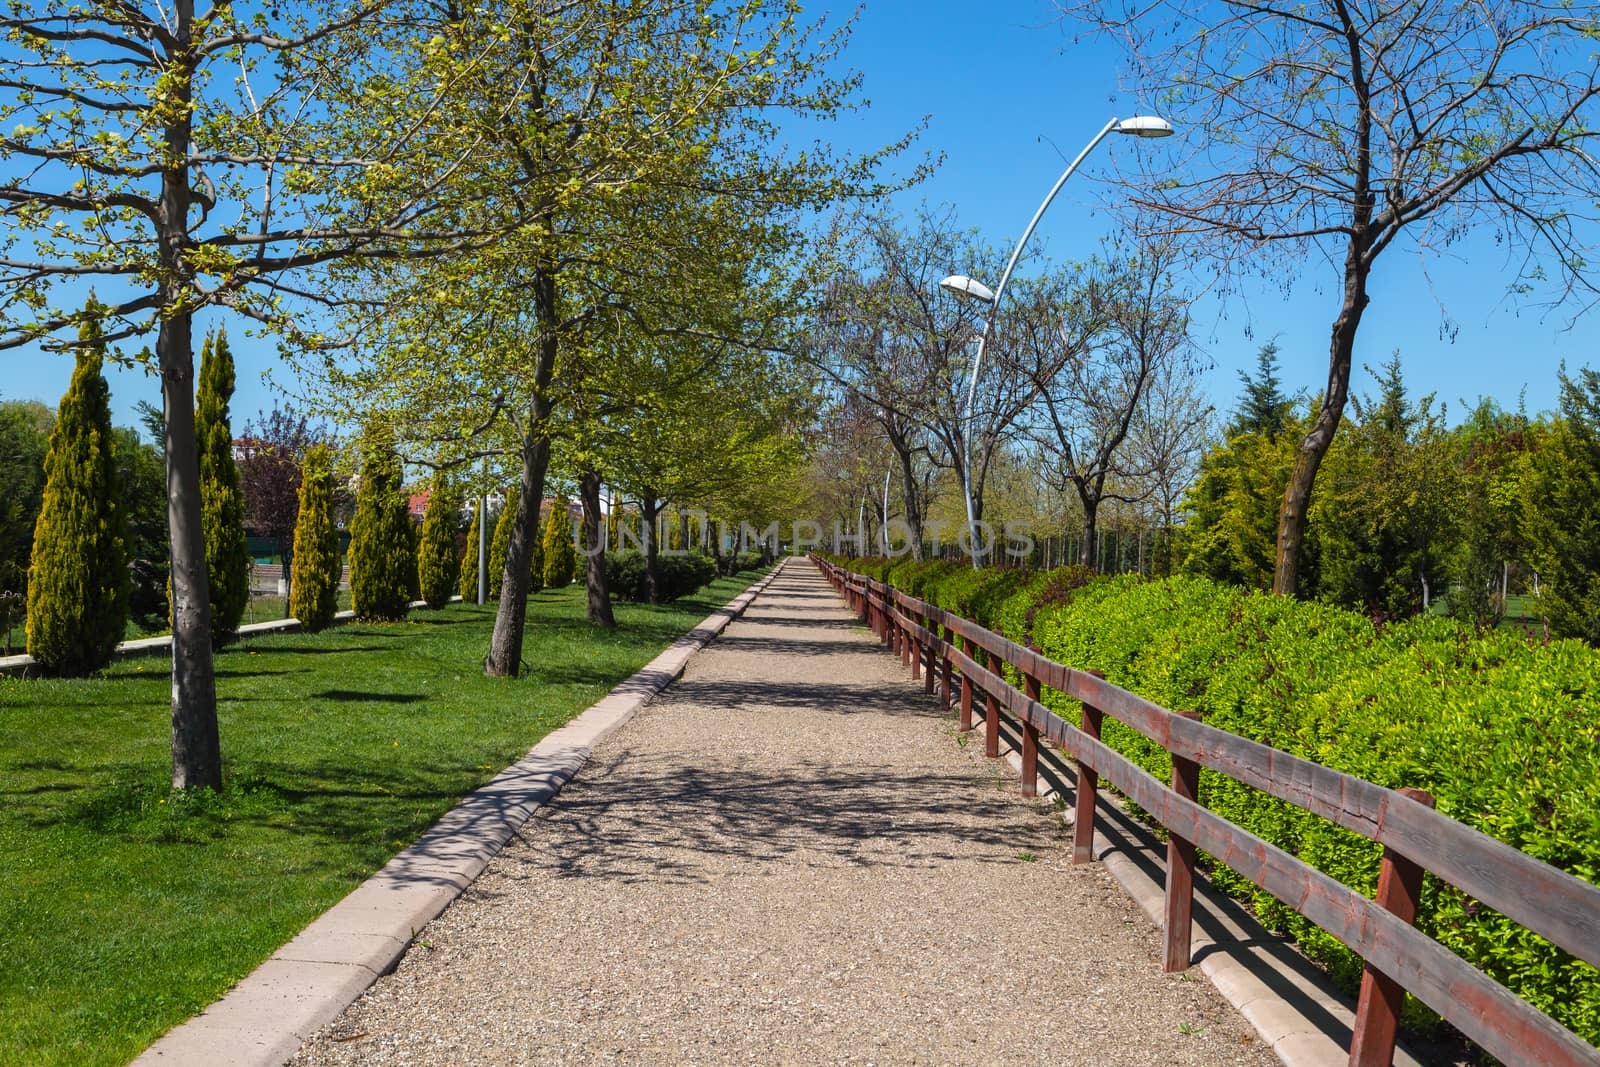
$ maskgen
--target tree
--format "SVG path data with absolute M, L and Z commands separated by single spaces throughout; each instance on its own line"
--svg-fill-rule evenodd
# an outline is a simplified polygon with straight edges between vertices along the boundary
M 1472 407 L 1466 420 L 1451 434 L 1451 465 L 1461 483 L 1456 497 L 1457 535 L 1450 561 L 1451 589 L 1448 602 L 1452 614 L 1482 628 L 1496 626 L 1506 610 L 1501 591 L 1509 561 L 1530 559 L 1525 533 L 1542 502 L 1527 496 L 1531 454 L 1550 444 L 1551 427 L 1546 421 L 1533 422 L 1522 411 L 1508 412 L 1486 398 Z
M 856 236 L 843 252 L 851 260 L 837 265 L 818 312 L 811 357 L 826 376 L 860 401 L 863 416 L 873 419 L 893 453 L 915 545 L 920 553 L 922 516 L 929 506 L 916 465 L 923 461 L 950 470 L 970 494 L 972 518 L 982 521 L 990 469 L 1037 395 L 1027 367 L 1021 365 L 1022 349 L 1013 343 L 1017 301 L 1007 302 L 986 347 L 988 366 L 981 370 L 968 419 L 967 397 L 981 319 L 988 309 L 971 307 L 940 289 L 939 279 L 957 267 L 976 275 L 999 276 L 1002 254 L 957 227 L 952 213 L 935 214 L 924 208 L 907 224 L 886 215 L 868 215 L 856 221 Z
M 221 788 L 194 391 L 193 320 L 206 308 L 227 307 L 291 332 L 297 306 L 324 299 L 302 272 L 344 257 L 392 257 L 434 252 L 472 240 L 445 217 L 479 143 L 473 131 L 428 119 L 458 83 L 437 69 L 460 58 L 433 45 L 447 12 L 390 0 L 319 0 L 247 10 L 219 3 L 197 17 L 193 0 L 153 7 L 43 0 L 8 10 L 0 52 L 0 154 L 10 165 L 0 200 L 7 223 L 0 252 L 0 288 L 8 314 L 0 347 L 71 348 L 76 315 L 51 304 L 54 295 L 94 277 L 117 290 L 107 312 L 106 341 L 155 333 L 153 352 L 137 357 L 159 369 L 163 401 L 173 616 L 173 786 Z
M 490 542 L 488 557 L 488 594 L 491 599 L 501 597 L 506 562 L 512 528 L 516 518 L 520 494 L 517 486 L 512 486 L 507 493 L 505 503 L 500 512 Z
M 1177 514 L 1185 494 L 1199 476 L 1199 464 L 1215 413 L 1201 388 L 1192 363 L 1166 361 L 1151 378 L 1140 401 L 1130 433 L 1129 443 L 1134 465 L 1144 486 L 1140 493 L 1152 506 L 1159 531 L 1152 562 L 1152 573 L 1163 576 L 1173 573 Z
M 367 426 L 361 442 L 362 463 L 349 551 L 352 607 L 359 619 L 393 621 L 405 618 L 417 587 L 417 554 L 407 500 L 402 488 L 402 466 L 390 433 L 384 426 Z
M 1559 414 L 1545 439 L 1526 456 L 1527 469 L 1523 486 L 1523 530 L 1528 546 L 1528 560 L 1541 577 L 1539 602 L 1554 635 L 1574 636 L 1600 646 L 1600 374 L 1585 366 L 1573 378 L 1561 372 Z
M 1276 540 L 1273 589 L 1282 595 L 1295 592 L 1312 486 L 1346 409 L 1355 339 L 1370 298 L 1369 277 L 1383 253 L 1394 246 L 1433 251 L 1485 225 L 1510 246 L 1531 250 L 1517 261 L 1512 291 L 1525 292 L 1549 274 L 1559 277 L 1555 299 L 1577 289 L 1593 295 L 1589 224 L 1600 197 L 1600 174 L 1588 145 L 1600 130 L 1587 112 L 1600 87 L 1592 45 L 1595 23 L 1589 12 L 1523 0 L 1484 5 L 1467 0 L 1431 0 L 1404 9 L 1331 0 L 1284 6 L 1229 0 L 1205 8 L 1174 0 L 1132 8 L 1114 0 L 1081 0 L 1071 9 L 1128 43 L 1134 95 L 1156 101 L 1195 153 L 1174 171 L 1169 160 L 1139 158 L 1147 172 L 1126 181 L 1126 200 L 1140 227 L 1180 235 L 1211 255 L 1225 282 L 1254 267 L 1290 278 L 1307 262 L 1339 264 L 1340 289 L 1331 329 L 1327 383 L 1300 446 L 1282 500 Z
M 1449 453 L 1441 412 L 1435 410 L 1432 394 L 1414 403 L 1407 397 L 1397 352 L 1376 376 L 1381 392 L 1377 400 L 1352 400 L 1356 419 L 1332 449 L 1326 464 L 1324 488 L 1311 510 L 1319 544 L 1318 592 L 1338 604 L 1381 617 L 1405 617 L 1423 610 L 1444 581 L 1445 546 L 1454 532 L 1454 516 L 1459 509 L 1458 470 Z
M 484 504 L 481 497 L 473 501 L 473 513 L 466 536 L 466 547 L 458 566 L 459 579 L 458 588 L 459 594 L 465 602 L 476 603 L 478 598 L 478 589 L 480 526 L 484 509 Z
M 1079 564 L 1099 570 L 1098 514 L 1106 500 L 1135 501 L 1140 472 L 1133 466 L 1134 454 L 1124 446 L 1152 379 L 1164 373 L 1195 373 L 1189 347 L 1187 301 L 1174 294 L 1163 252 L 1152 249 L 1127 257 L 1117 256 L 1049 283 L 1032 300 L 1022 296 L 1022 320 L 1017 331 L 1020 344 L 1038 354 L 1028 360 L 1043 415 L 1033 429 L 1057 485 L 1075 491 L 1083 520 Z
M 444 475 L 436 474 L 432 481 L 427 509 L 422 527 L 418 549 L 417 568 L 420 598 L 433 608 L 443 607 L 448 601 L 457 582 L 459 561 L 456 554 L 456 537 L 459 497 Z
M 385 344 L 368 333 L 371 372 L 411 426 L 476 426 L 496 438 L 494 452 L 516 460 L 521 493 L 508 535 L 502 594 L 484 670 L 511 677 L 520 669 L 528 581 L 559 407 L 568 394 L 553 388 L 563 357 L 588 357 L 587 332 L 624 319 L 657 336 L 680 330 L 745 339 L 752 330 L 737 324 L 743 291 L 790 281 L 802 210 L 884 191 L 877 171 L 909 138 L 864 156 L 841 155 L 817 140 L 800 152 L 786 149 L 777 116 L 830 119 L 857 100 L 857 79 L 831 73 L 847 32 L 821 33 L 804 20 L 798 0 L 756 5 L 707 5 L 689 0 L 653 0 L 634 5 L 552 5 L 506 10 L 495 2 L 458 12 L 441 37 L 441 53 L 488 56 L 481 66 L 449 79 L 464 95 L 438 118 L 476 137 L 472 163 L 486 196 L 471 209 L 497 215 L 507 238 L 417 272 L 375 264 L 377 272 L 347 278 L 342 292 L 393 294 L 393 306 L 411 305 L 418 289 L 435 295 L 434 308 L 409 308 L 383 326 Z M 485 445 L 470 435 L 427 433 L 462 462 Z M 429 404 L 405 386 L 436 381 L 447 402 Z
M 5 629 L 4 654 L 11 655 L 11 628 L 25 617 L 26 588 L 35 524 L 43 500 L 45 481 L 45 461 L 55 414 L 39 402 L 7 401 L 0 404 L 0 486 L 5 486 L 5 499 L 0 501 L 0 625 Z
M 550 513 L 546 520 L 541 545 L 543 584 L 546 588 L 561 588 L 572 583 L 576 566 L 577 553 L 574 545 L 572 520 L 564 500 L 557 498 L 552 503 Z
M 224 332 L 206 338 L 202 351 L 196 412 L 203 526 L 210 606 L 212 644 L 220 645 L 232 639 L 249 601 L 251 563 L 244 526 L 244 503 L 233 453 L 233 440 L 228 407 L 235 384 L 234 363 Z
M 339 540 L 332 516 L 333 484 L 332 455 L 328 445 L 317 443 L 307 450 L 299 482 L 289 605 L 290 613 L 307 632 L 317 632 L 331 625 L 337 612 L 337 597 L 342 568 L 339 551 Z
M 613 630 L 616 624 L 610 601 L 610 595 L 605 565 L 606 519 L 601 513 L 600 502 L 601 475 L 591 462 L 584 466 L 579 476 L 579 492 L 583 513 L 584 564 L 586 583 L 586 618 L 592 624 Z
M 148 626 L 169 619 L 169 599 L 167 591 L 167 542 L 165 465 L 157 448 L 141 440 L 138 432 L 130 428 L 119 428 L 114 431 L 114 448 L 127 526 L 126 548 L 129 559 L 131 583 L 130 613 Z
M 1259 427 L 1238 417 L 1226 428 L 1225 437 L 1201 454 L 1197 479 L 1184 497 L 1185 527 L 1183 570 L 1222 582 L 1269 590 L 1273 579 L 1278 511 L 1284 488 L 1293 470 L 1296 436 L 1304 434 L 1305 420 L 1275 401 L 1268 409 L 1279 414 Z M 1256 386 L 1267 380 L 1267 362 L 1263 362 L 1257 379 L 1241 373 L 1245 394 L 1239 411 L 1243 412 Z M 1315 566 L 1301 568 L 1301 581 L 1313 582 Z M 1308 555 L 1314 557 L 1314 542 Z
M 33 539 L 27 594 L 27 651 L 48 673 L 85 676 L 109 663 L 127 622 L 128 580 L 121 495 L 112 445 L 108 387 L 101 370 L 106 347 L 102 335 L 102 308 L 91 300 L 83 319 L 75 371 L 57 413 L 44 465 L 45 485 Z
M 310 448 L 325 436 L 319 429 L 312 427 L 307 416 L 288 406 L 280 407 L 275 404 L 272 410 L 246 422 L 241 436 L 242 450 L 237 464 L 244 503 L 246 526 L 258 536 L 272 539 L 276 543 L 285 578 L 293 578 L 293 546 L 298 514 L 302 465 Z

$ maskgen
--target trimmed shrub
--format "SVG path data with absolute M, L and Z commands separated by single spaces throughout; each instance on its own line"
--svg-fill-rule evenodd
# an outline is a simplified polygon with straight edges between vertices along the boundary
M 420 533 L 417 562 L 419 597 L 433 608 L 439 608 L 448 602 L 458 578 L 455 537 L 459 499 L 444 474 L 436 474 L 432 483 L 427 511 Z
M 405 617 L 417 588 L 417 549 L 406 497 L 402 490 L 402 466 L 389 429 L 371 425 L 363 435 L 361 477 L 357 494 L 356 511 L 351 525 L 350 558 L 352 607 L 359 619 L 397 621 Z
M 341 566 L 338 535 L 332 519 L 333 478 L 331 450 L 319 443 L 309 450 L 304 462 L 298 495 L 299 507 L 294 536 L 289 612 L 307 632 L 317 632 L 331 625 L 337 612 L 337 597 Z
M 235 385 L 234 362 L 223 330 L 203 342 L 197 395 L 196 428 L 199 450 L 202 514 L 210 600 L 212 641 L 218 646 L 233 639 L 248 603 L 251 560 L 244 527 L 245 507 L 233 451 L 229 405 Z
M 78 350 L 76 366 L 53 427 L 44 464 L 45 483 L 41 508 L 35 524 L 27 591 L 26 650 L 48 673 L 81 677 L 107 665 L 122 637 L 128 614 L 129 573 L 125 545 L 121 491 L 113 455 L 108 385 L 101 373 L 105 349 L 96 306 L 92 304 L 79 336 L 87 344 Z
M 510 531 L 518 505 L 519 489 L 514 485 L 506 494 L 505 503 L 500 512 L 491 537 L 488 556 L 489 570 L 487 588 L 489 599 L 496 599 L 500 596 L 508 547 Z
M 658 559 L 658 601 L 664 603 L 693 593 L 714 579 L 716 575 L 716 563 L 709 555 L 695 551 L 683 556 L 661 555 Z M 608 585 L 614 599 L 638 602 L 646 602 L 645 561 L 641 552 L 606 553 L 605 563 Z
M 1040 574 L 992 569 L 946 574 L 902 562 L 894 577 L 934 587 L 920 596 L 1043 649 L 1051 659 L 1080 669 L 1099 668 L 1110 681 L 1169 708 L 1194 708 L 1208 724 L 1390 788 L 1417 787 L 1433 793 L 1440 811 L 1577 877 L 1600 882 L 1600 745 L 1600 653 L 1573 639 L 1538 645 L 1507 629 L 1480 634 L 1452 620 L 1428 616 L 1385 627 L 1356 612 L 1223 586 L 1203 578 L 1096 577 L 1076 565 Z M 1600 972 L 1429 874 L 1417 923 L 1421 929 L 1587 1040 L 1600 1044 Z M 1382 846 L 1210 770 L 1201 770 L 1201 798 L 1205 806 L 1369 897 L 1374 892 Z M 1334 938 L 1208 856 L 1214 883 L 1252 902 L 1264 923 L 1288 933 L 1352 992 L 1358 984 L 1363 962 Z M 1170 774 L 1170 757 L 1158 744 L 1107 717 L 1103 740 L 1163 782 Z M 1047 689 L 1043 700 L 1070 721 L 1080 722 L 1078 703 Z M 862 574 L 881 568 L 885 561 L 850 559 L 838 563 Z M 1429 1023 L 1432 1014 L 1412 999 L 1407 1008 L 1412 1023 Z
M 575 574 L 578 554 L 574 545 L 572 523 L 564 502 L 556 500 L 544 525 L 540 540 L 541 548 L 541 568 L 544 586 L 550 588 L 560 588 L 572 583 Z
M 1388 787 L 1414 786 L 1432 792 L 1442 812 L 1568 872 L 1595 882 L 1600 813 L 1600 655 L 1575 640 L 1536 645 L 1505 629 L 1480 634 L 1451 620 L 1423 618 L 1381 628 L 1358 613 L 1220 586 L 1204 579 L 1175 578 L 1149 582 L 1128 576 L 1097 581 L 1075 592 L 1069 603 L 1037 609 L 1034 633 L 1049 657 L 1076 667 L 1102 669 L 1110 680 L 1170 708 L 1194 708 L 1212 725 Z M 1600 1042 L 1600 973 L 1429 875 L 1418 926 L 1590 1042 Z M 1374 889 L 1382 848 L 1324 820 L 1209 771 L 1202 771 L 1201 796 L 1206 806 L 1370 897 Z M 1219 864 L 1213 880 L 1252 901 L 1266 923 L 1286 931 L 1350 989 L 1359 981 L 1361 961 L 1335 939 Z M 1157 745 L 1108 719 L 1104 739 L 1164 781 L 1171 761 Z M 1049 703 L 1075 721 L 1077 706 L 1052 693 Z
M 458 591 L 463 600 L 470 603 L 476 603 L 478 591 L 478 576 L 480 523 L 484 508 L 482 500 L 474 501 L 472 517 L 466 536 L 466 548 L 459 564 L 459 574 Z

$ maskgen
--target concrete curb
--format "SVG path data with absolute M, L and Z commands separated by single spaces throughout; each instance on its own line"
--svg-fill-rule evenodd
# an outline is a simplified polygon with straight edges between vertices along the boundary
M 172 639 L 170 634 L 119 643 L 113 653 L 116 658 L 148 654 L 170 650 Z M 290 617 L 283 619 L 242 625 L 236 632 L 240 638 L 256 635 L 298 631 L 302 625 L 297 618 Z M 12 671 L 25 671 L 36 663 L 28 654 L 0 658 L 0 674 Z M 341 623 L 355 620 L 355 612 L 347 610 L 335 613 L 334 622 Z M 427 602 L 419 600 L 411 603 L 411 609 L 427 608 Z M 463 599 L 459 596 L 452 596 L 447 603 L 456 603 Z
M 1200 876 L 1194 886 L 1192 963 L 1254 1028 L 1287 1067 L 1347 1067 L 1355 1006 L 1333 987 L 1326 974 L 1281 937 L 1265 929 L 1248 910 Z M 1163 927 L 1166 868 L 1165 844 L 1101 791 L 1097 796 L 1094 855 L 1158 930 Z M 1020 778 L 1021 755 L 1005 729 L 1001 731 L 1001 755 Z M 1057 794 L 1040 759 L 1039 801 L 1049 804 Z M 1393 1067 L 1422 1067 L 1416 1057 L 1402 1046 L 1396 1048 Z M 973 734 L 981 737 L 981 719 Z M 1070 804 L 1064 815 L 1070 823 Z
M 1334 988 L 1327 975 L 1283 938 L 1265 929 L 1247 909 L 1200 877 L 1194 889 L 1191 960 L 1221 994 L 1247 1020 L 1287 1067 L 1346 1067 L 1353 1030 L 1354 1004 Z M 1165 844 L 1101 791 L 1097 797 L 1094 855 L 1158 930 L 1163 927 L 1166 862 Z M 1040 803 L 1051 803 L 1058 791 L 1077 787 L 1069 767 L 1063 780 L 1040 759 L 1038 789 Z M 1020 779 L 1021 757 L 1012 730 L 1001 728 L 1000 754 Z M 1416 1056 L 1400 1045 L 1393 1058 L 1394 1067 L 1422 1067 Z M 977 715 L 973 737 L 982 738 L 981 708 Z M 1061 814 L 1071 822 L 1071 804 Z
M 682 673 L 689 659 L 724 630 L 784 570 L 782 564 L 710 616 L 569 723 L 546 736 L 528 754 L 444 815 L 427 833 L 307 927 L 199 1015 L 167 1032 L 132 1062 L 137 1065 L 212 1067 L 220 1062 L 245 1067 L 277 1067 L 293 1055 L 306 1038 L 335 1018 L 379 977 L 394 968 L 417 932 L 460 895 L 535 811 L 555 796 L 586 762 L 593 748 L 621 727 Z

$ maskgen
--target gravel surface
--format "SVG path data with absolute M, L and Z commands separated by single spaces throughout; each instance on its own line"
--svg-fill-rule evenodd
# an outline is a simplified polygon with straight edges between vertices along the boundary
M 961 745 L 951 722 L 851 615 L 809 563 L 795 559 L 723 638 L 692 659 L 684 678 L 603 746 L 557 800 L 523 830 L 466 893 L 421 934 L 398 968 L 301 1049 L 292 1064 L 676 1063 L 922 1064 L 1014 1062 L 1093 1065 L 1276 1064 L 1278 1060 L 1200 974 L 1162 975 L 1157 932 L 1099 865 L 1070 866 L 1070 829 L 1053 807 L 1021 799 L 997 763 L 982 759 L 980 735 Z

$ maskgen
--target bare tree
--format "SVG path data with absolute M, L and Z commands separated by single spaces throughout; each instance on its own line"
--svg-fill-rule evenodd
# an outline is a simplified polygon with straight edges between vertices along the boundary
M 1347 401 L 1354 340 L 1370 298 L 1369 278 L 1379 257 L 1392 247 L 1431 252 L 1486 224 L 1512 249 L 1513 292 L 1521 293 L 1551 273 L 1557 301 L 1578 292 L 1588 307 L 1599 290 L 1587 276 L 1600 171 L 1586 149 L 1597 129 L 1591 111 L 1598 87 L 1594 8 L 1536 2 L 1431 0 L 1403 4 L 1324 0 L 1292 5 L 1229 0 L 1199 7 L 1177 0 L 1132 5 L 1116 0 L 1078 0 L 1067 9 L 1127 43 L 1134 92 L 1157 101 L 1194 151 L 1186 161 L 1139 159 L 1148 172 L 1127 182 L 1127 201 L 1148 227 L 1187 238 L 1221 262 L 1225 283 L 1254 267 L 1291 279 L 1308 260 L 1337 266 L 1342 285 L 1330 335 L 1328 379 L 1319 408 L 1302 443 L 1280 510 L 1273 588 L 1280 594 L 1294 593 L 1308 500 Z
M 918 473 L 919 457 L 951 472 L 971 493 L 973 519 L 983 520 L 985 487 L 998 453 L 1019 434 L 1019 421 L 1036 396 L 1029 375 L 1018 371 L 1012 312 L 1003 312 L 990 343 L 991 363 L 980 379 L 969 425 L 965 398 L 978 336 L 980 309 L 962 303 L 940 289 L 938 280 L 956 270 L 997 277 L 1002 255 L 956 227 L 951 211 L 936 213 L 923 208 L 908 225 L 884 213 L 858 219 L 855 241 L 824 299 L 813 358 L 831 380 L 869 405 L 896 454 L 909 521 L 919 541 L 931 478 Z
M 1037 350 L 1029 372 L 1039 397 L 1032 429 L 1059 488 L 1073 490 L 1079 501 L 1082 519 L 1081 564 L 1098 570 L 1098 523 L 1100 507 L 1107 501 L 1134 502 L 1141 498 L 1137 452 L 1125 447 L 1153 380 L 1162 375 L 1194 374 L 1189 342 L 1187 300 L 1172 294 L 1165 254 L 1153 249 L 1133 256 L 1114 255 L 1079 269 L 1056 272 L 1032 294 L 1021 298 L 1023 349 Z
M 1171 550 L 1177 511 L 1188 488 L 1196 479 L 1215 413 L 1200 386 L 1199 367 L 1194 360 L 1165 361 L 1150 378 L 1136 411 L 1128 442 L 1133 464 L 1144 484 L 1142 495 L 1160 531 L 1158 575 L 1172 572 Z

